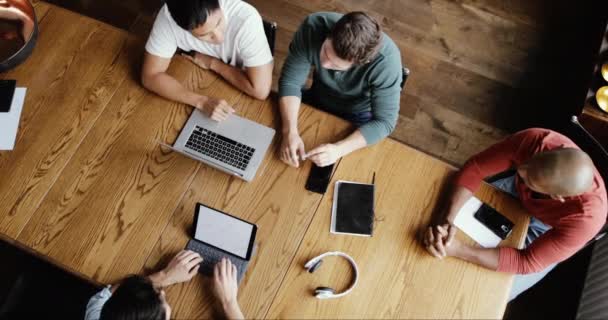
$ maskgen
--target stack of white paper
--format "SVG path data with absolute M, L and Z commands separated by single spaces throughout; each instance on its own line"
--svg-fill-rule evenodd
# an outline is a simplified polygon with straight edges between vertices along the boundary
M 477 197 L 471 197 L 463 206 L 458 213 L 454 222 L 457 227 L 483 247 L 488 248 L 496 248 L 502 239 L 485 226 L 474 217 L 475 212 L 481 207 L 482 203 Z
M 0 150 L 13 150 L 14 148 L 16 138 L 21 114 L 25 98 L 26 88 L 16 88 L 14 93 L 10 111 L 7 113 L 0 113 Z

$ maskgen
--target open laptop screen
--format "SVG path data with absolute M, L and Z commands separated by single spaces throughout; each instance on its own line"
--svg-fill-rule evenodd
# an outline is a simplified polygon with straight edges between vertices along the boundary
M 252 224 L 198 203 L 195 218 L 195 223 L 194 238 L 197 240 L 247 260 L 250 258 L 256 231 L 256 226 Z

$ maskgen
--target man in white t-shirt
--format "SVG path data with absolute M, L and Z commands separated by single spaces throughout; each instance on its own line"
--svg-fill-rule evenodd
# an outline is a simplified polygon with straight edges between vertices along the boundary
M 145 47 L 146 51 L 142 71 L 142 82 L 144 87 L 166 98 L 193 106 L 209 115 L 213 120 L 222 121 L 235 111 L 225 100 L 201 95 L 186 88 L 174 78 L 165 72 L 178 48 L 192 54 L 184 56 L 203 69 L 212 70 L 236 87 L 256 99 L 266 99 L 270 91 L 272 80 L 273 58 L 264 31 L 262 19 L 254 7 L 240 0 L 168 0 L 158 14 Z

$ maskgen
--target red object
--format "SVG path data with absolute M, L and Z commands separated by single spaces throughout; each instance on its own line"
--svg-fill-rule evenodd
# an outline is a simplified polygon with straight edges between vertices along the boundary
M 596 168 L 594 181 L 592 189 L 583 195 L 565 198 L 565 203 L 549 198 L 540 199 L 532 197 L 533 192 L 516 176 L 516 188 L 523 206 L 530 214 L 553 228 L 532 242 L 528 248 L 521 250 L 503 247 L 500 250 L 498 271 L 520 274 L 539 272 L 554 263 L 562 261 L 573 255 L 598 233 L 606 222 L 608 210 L 607 194 L 604 182 Z M 579 148 L 568 138 L 556 132 L 547 129 L 533 128 L 518 132 L 469 159 L 456 177 L 456 184 L 475 192 L 484 178 L 500 173 L 524 163 L 535 154 L 559 148 Z

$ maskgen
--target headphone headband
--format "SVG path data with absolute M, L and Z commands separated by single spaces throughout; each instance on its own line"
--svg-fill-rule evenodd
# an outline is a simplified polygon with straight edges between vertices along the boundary
M 317 296 L 317 298 L 321 299 L 338 298 L 342 297 L 350 293 L 354 289 L 358 282 L 359 272 L 358 267 L 354 259 L 347 254 L 339 251 L 331 251 L 322 254 L 311 259 L 303 266 L 309 271 L 324 258 L 330 256 L 338 256 L 343 258 L 347 260 L 351 266 L 354 272 L 354 279 L 349 287 L 343 292 L 335 294 L 331 294 L 321 297 Z

